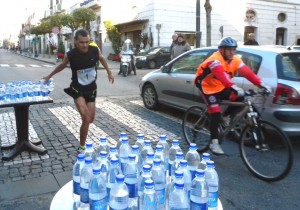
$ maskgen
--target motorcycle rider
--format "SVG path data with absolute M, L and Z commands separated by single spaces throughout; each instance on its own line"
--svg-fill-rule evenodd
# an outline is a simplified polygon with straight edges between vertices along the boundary
M 127 38 L 124 42 L 123 45 L 121 53 L 121 57 L 123 54 L 130 55 L 131 57 L 131 67 L 134 73 L 135 76 L 136 74 L 136 70 L 134 62 L 134 55 L 133 46 L 130 39 Z M 121 68 L 122 62 L 120 64 L 120 69 L 118 74 L 120 75 L 122 72 Z

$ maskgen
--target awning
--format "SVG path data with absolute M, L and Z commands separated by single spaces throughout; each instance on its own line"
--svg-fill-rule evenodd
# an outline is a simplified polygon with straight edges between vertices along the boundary
M 141 31 L 145 28 L 147 23 L 148 23 L 149 20 L 147 19 L 143 19 L 139 20 L 135 20 L 128 22 L 116 24 L 115 27 L 117 27 L 120 33 L 124 33 L 129 32 L 141 30 Z

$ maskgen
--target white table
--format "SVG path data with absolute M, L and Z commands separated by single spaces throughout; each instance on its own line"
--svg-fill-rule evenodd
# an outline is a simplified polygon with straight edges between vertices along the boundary
M 73 208 L 73 181 L 71 180 L 60 189 L 55 195 L 51 203 L 50 210 L 73 210 L 76 208 Z M 218 200 L 218 210 L 223 210 L 222 204 L 220 200 Z

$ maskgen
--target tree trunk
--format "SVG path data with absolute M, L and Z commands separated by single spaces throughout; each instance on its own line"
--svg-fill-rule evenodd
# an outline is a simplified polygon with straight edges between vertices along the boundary
M 210 3 L 210 0 L 206 0 L 204 5 L 206 12 L 206 23 L 207 39 L 207 46 L 211 46 L 211 15 L 212 7 Z

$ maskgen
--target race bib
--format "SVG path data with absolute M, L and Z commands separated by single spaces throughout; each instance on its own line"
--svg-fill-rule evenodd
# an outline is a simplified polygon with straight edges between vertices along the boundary
M 89 68 L 80 70 L 77 70 L 77 73 L 78 83 L 82 85 L 88 85 L 95 81 L 96 79 L 96 72 L 95 67 L 93 67 Z

